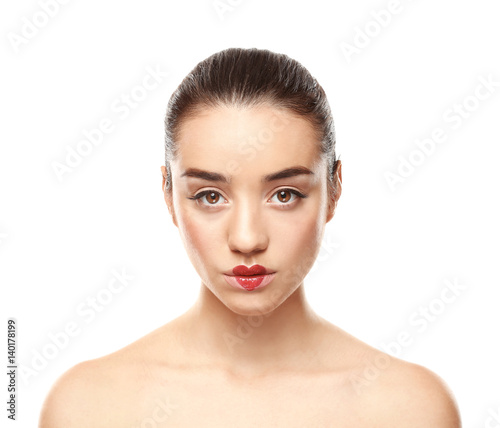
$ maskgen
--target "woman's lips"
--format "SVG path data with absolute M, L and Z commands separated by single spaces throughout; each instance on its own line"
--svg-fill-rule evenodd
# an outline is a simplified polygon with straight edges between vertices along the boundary
M 224 277 L 229 284 L 235 288 L 242 289 L 249 291 L 264 287 L 270 283 L 274 278 L 276 272 L 269 272 L 267 269 L 260 265 L 255 265 L 248 267 L 240 265 L 233 268 L 233 275 L 224 274 Z
M 239 265 L 235 267 L 234 267 L 232 271 L 234 275 L 239 276 L 257 275 L 261 275 L 269 273 L 266 269 L 266 268 L 260 265 L 256 264 L 249 267 L 248 267 L 244 265 Z
M 224 277 L 229 284 L 234 287 L 239 289 L 243 289 L 249 291 L 262 288 L 269 284 L 273 280 L 275 273 L 263 275 L 241 276 L 232 276 L 224 274 Z

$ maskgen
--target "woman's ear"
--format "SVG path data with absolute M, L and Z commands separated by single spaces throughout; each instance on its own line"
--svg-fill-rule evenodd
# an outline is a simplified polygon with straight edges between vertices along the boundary
M 334 188 L 329 188 L 328 195 L 329 195 L 328 200 L 328 210 L 327 215 L 326 222 L 328 222 L 333 218 L 337 204 L 342 192 L 342 164 L 340 160 L 337 160 L 336 170 L 333 178 L 333 182 L 332 187 Z
M 171 184 L 167 190 L 167 186 L 168 174 L 165 166 L 161 166 L 162 178 L 162 189 L 164 196 L 165 201 L 167 205 L 168 210 L 172 218 L 172 220 L 175 226 L 178 227 L 174 209 L 173 205 L 172 188 Z

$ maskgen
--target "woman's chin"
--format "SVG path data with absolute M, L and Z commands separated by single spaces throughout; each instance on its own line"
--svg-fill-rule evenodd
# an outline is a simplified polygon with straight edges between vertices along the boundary
M 219 300 L 231 311 L 239 315 L 248 317 L 269 316 L 285 301 L 288 294 L 278 289 L 262 288 L 264 289 L 250 291 L 231 289 L 227 289 L 216 294 Z

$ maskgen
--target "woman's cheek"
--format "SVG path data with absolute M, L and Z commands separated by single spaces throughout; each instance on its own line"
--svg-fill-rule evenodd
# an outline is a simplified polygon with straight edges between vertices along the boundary
M 220 228 L 216 221 L 211 221 L 207 218 L 201 218 L 194 213 L 185 213 L 188 215 L 183 215 L 181 223 L 181 232 L 188 247 L 188 251 L 194 253 L 203 260 L 208 255 L 213 254 L 213 251 L 221 247 L 219 242 L 221 235 Z
M 318 213 L 309 211 L 298 212 L 297 215 L 290 215 L 287 221 L 280 221 L 275 223 L 270 241 L 270 246 L 272 246 L 275 254 L 279 254 L 281 259 L 280 263 L 288 271 L 286 280 L 291 282 L 302 281 L 305 276 L 312 266 L 319 251 L 321 243 L 322 229 L 320 222 L 318 220 Z

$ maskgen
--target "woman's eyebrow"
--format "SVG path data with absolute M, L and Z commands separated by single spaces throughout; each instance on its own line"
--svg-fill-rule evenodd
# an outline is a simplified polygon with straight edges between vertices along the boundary
M 229 183 L 229 179 L 223 175 L 219 173 L 206 171 L 195 168 L 189 168 L 181 174 L 181 177 L 185 177 L 183 176 L 198 178 L 208 181 L 219 182 Z
M 287 168 L 277 172 L 269 174 L 263 177 L 262 181 L 267 182 L 280 179 L 285 178 L 306 174 L 314 175 L 314 172 L 307 168 L 302 166 L 292 166 L 294 167 Z
M 285 178 L 287 178 L 305 174 L 310 175 L 314 175 L 314 172 L 307 168 L 303 166 L 293 166 L 271 174 L 265 175 L 262 179 L 263 182 L 269 182 Z M 207 181 L 229 183 L 231 179 L 219 173 L 207 171 L 195 168 L 189 168 L 181 174 L 181 177 L 187 176 L 202 179 Z

